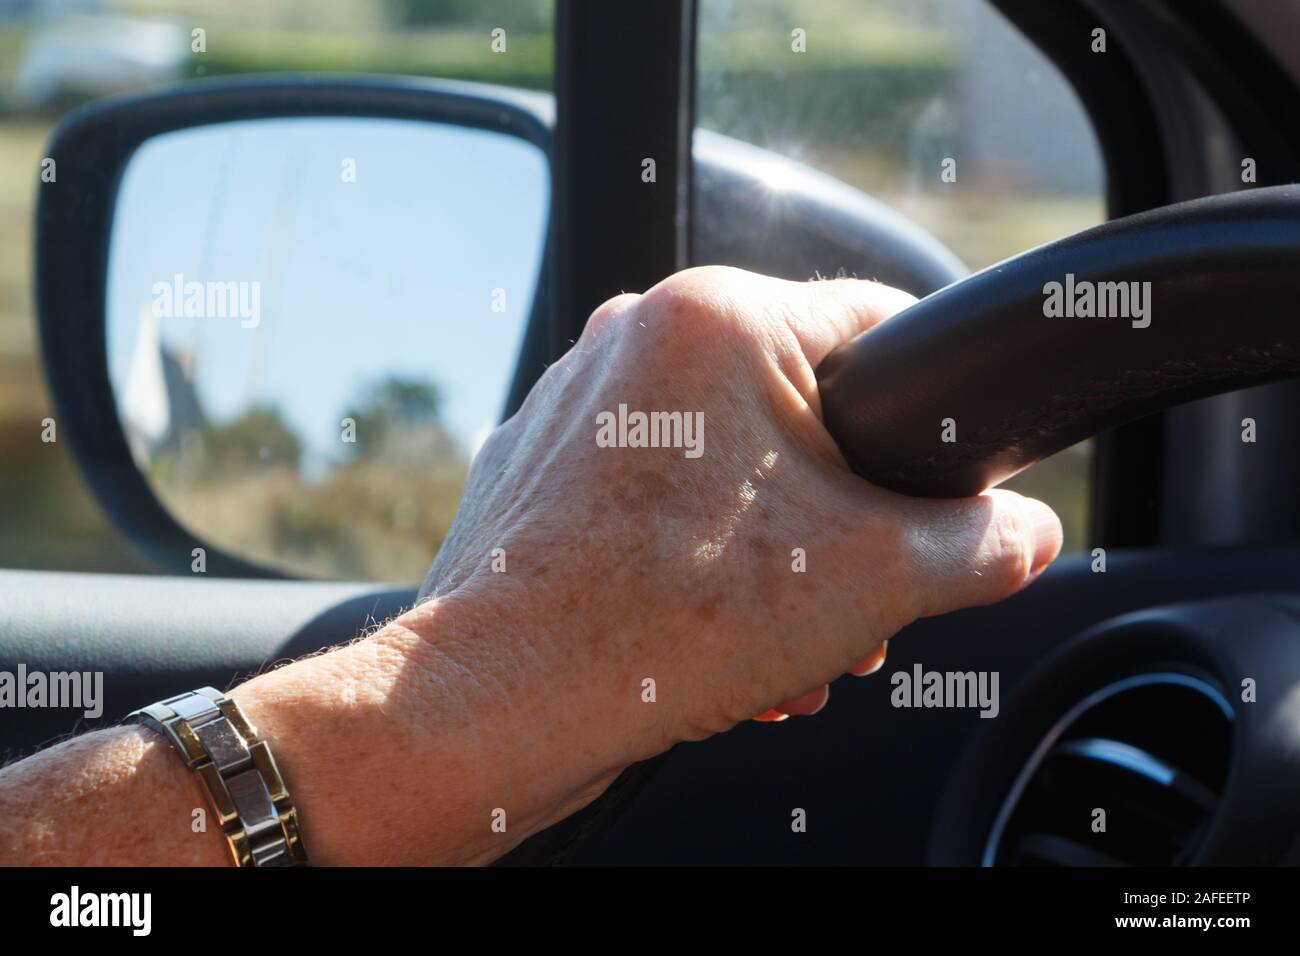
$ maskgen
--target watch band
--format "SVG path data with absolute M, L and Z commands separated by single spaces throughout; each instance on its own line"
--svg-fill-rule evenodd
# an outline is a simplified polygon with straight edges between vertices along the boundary
M 298 827 L 296 811 L 268 746 L 232 699 L 209 686 L 139 709 L 128 716 L 162 734 L 201 781 L 237 866 L 295 866 L 308 864 Z

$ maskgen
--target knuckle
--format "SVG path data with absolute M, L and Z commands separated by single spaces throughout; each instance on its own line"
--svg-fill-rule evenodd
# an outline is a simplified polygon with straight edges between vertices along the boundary
M 516 415 L 499 425 L 491 431 L 478 449 L 478 454 L 474 457 L 493 460 L 508 456 L 515 442 L 519 419 Z
M 595 309 L 588 319 L 583 330 L 584 337 L 598 335 L 606 329 L 620 317 L 628 313 L 643 297 L 638 293 L 623 293 L 607 300 Z
M 727 326 L 737 316 L 736 302 L 743 293 L 743 278 L 746 274 L 742 270 L 719 266 L 705 266 L 688 269 L 668 277 L 649 290 L 643 298 L 643 306 L 648 319 L 647 325 L 674 339 L 684 336 L 710 335 Z
M 1030 533 L 1023 517 L 1017 511 L 1009 510 L 1000 513 L 995 517 L 990 542 L 986 573 L 991 573 L 1000 593 L 1009 594 L 1018 589 L 1030 573 L 1033 557 Z
M 491 479 L 505 470 L 511 460 L 516 442 L 517 416 L 494 429 L 483 442 L 473 456 L 466 481 L 467 485 Z

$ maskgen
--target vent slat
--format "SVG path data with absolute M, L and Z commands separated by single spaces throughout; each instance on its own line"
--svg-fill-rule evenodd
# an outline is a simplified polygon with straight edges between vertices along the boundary
M 1213 811 L 1218 801 L 1218 795 L 1193 777 L 1160 760 L 1148 752 L 1119 741 L 1096 738 L 1080 738 L 1063 742 L 1050 752 L 1047 759 L 1070 757 L 1102 763 L 1122 771 L 1128 771 L 1172 790 L 1181 797 L 1198 805 L 1207 813 Z

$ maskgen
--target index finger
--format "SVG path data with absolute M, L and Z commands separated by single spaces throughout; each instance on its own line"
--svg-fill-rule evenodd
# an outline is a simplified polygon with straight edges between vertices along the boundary
M 807 291 L 805 307 L 788 311 L 786 320 L 799 341 L 810 365 L 815 369 L 831 351 L 915 303 L 918 299 L 905 291 L 874 281 L 853 279 L 816 280 L 803 284 Z

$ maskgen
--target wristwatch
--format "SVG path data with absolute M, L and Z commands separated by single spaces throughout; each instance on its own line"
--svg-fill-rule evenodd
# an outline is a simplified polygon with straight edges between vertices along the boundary
M 127 719 L 137 721 L 162 734 L 200 780 L 237 866 L 297 866 L 309 864 L 298 828 L 296 811 L 268 746 L 232 699 L 209 686 L 159 702 L 131 713 Z

